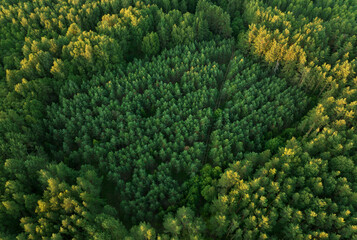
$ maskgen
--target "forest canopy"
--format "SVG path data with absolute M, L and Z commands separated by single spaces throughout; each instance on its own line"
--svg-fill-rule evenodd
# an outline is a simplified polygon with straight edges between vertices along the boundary
M 322 1 L 302 0 L 252 0 L 107 0 L 95 1 L 81 0 L 51 1 L 0 0 L 0 239 L 211 239 L 357 239 L 357 60 L 357 0 Z

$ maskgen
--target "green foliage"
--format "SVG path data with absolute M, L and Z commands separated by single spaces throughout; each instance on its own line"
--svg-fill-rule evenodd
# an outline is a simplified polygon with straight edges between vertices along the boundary
M 197 209 L 201 207 L 203 207 L 199 205 L 202 204 L 203 200 L 209 200 L 213 195 L 211 186 L 216 179 L 222 174 L 222 171 L 220 167 L 216 167 L 212 168 L 211 164 L 207 164 L 201 168 L 200 174 L 190 179 L 189 183 L 188 184 L 190 187 L 187 196 L 185 200 L 185 205 L 186 205 L 194 209 Z
M 188 208 L 184 207 L 177 210 L 175 217 L 171 215 L 167 215 L 164 220 L 163 225 L 166 232 L 173 236 L 177 238 L 177 237 L 187 239 L 201 239 L 202 235 L 201 233 L 205 230 L 205 226 L 203 222 L 198 218 L 194 218 L 194 212 Z
M 101 180 L 96 173 L 92 166 L 83 166 L 78 173 L 62 164 L 48 166 L 48 170 L 40 170 L 39 179 L 44 191 L 42 196 L 37 202 L 35 211 L 37 217 L 23 217 L 20 221 L 25 233 L 20 235 L 30 238 L 52 237 L 61 238 L 70 236 L 74 238 L 82 239 L 86 238 L 101 239 L 121 239 L 125 233 L 125 228 L 109 213 L 114 211 L 108 206 L 104 206 L 102 201 L 99 196 Z
M 351 214 L 354 210 L 355 194 L 351 189 L 351 182 L 339 174 L 349 175 L 342 166 L 348 166 L 354 168 L 348 158 L 340 156 L 336 158 L 314 151 L 321 144 L 319 141 L 299 143 L 296 139 L 291 139 L 285 148 L 281 148 L 276 156 L 256 165 L 252 159 L 244 159 L 231 165 L 217 182 L 212 185 L 216 187 L 217 197 L 211 201 L 211 216 L 208 228 L 214 236 L 220 237 L 224 236 L 231 237 L 258 238 L 264 236 L 268 238 L 294 238 L 298 237 L 305 238 L 320 236 L 333 236 L 337 238 L 348 239 L 354 234 L 350 231 L 354 220 Z M 331 148 L 328 142 L 333 140 L 324 139 L 323 152 Z M 347 151 L 334 154 L 355 155 L 354 152 Z M 319 136 L 334 134 L 328 130 Z M 318 233 L 310 230 L 319 229 Z M 347 141 L 351 135 L 342 141 Z M 245 172 L 248 167 L 249 173 Z M 335 167 L 340 170 L 333 169 Z
M 150 33 L 143 38 L 142 46 L 142 50 L 144 54 L 150 56 L 154 55 L 158 53 L 160 49 L 159 37 L 158 37 L 157 33 Z
M 307 105 L 307 99 L 305 94 L 298 88 L 288 86 L 285 80 L 275 77 L 268 77 L 268 73 L 259 67 L 259 65 L 246 59 L 237 53 L 232 59 L 230 63 L 226 78 L 222 87 L 220 105 L 224 107 L 222 110 L 218 108 L 215 115 L 216 119 L 211 136 L 212 143 L 209 148 L 209 153 L 208 160 L 214 165 L 225 167 L 235 159 L 240 159 L 245 152 L 255 151 L 259 151 L 263 150 L 265 139 L 264 135 L 270 131 L 277 131 L 290 125 L 303 112 Z
M 274 70 L 274 72 L 278 72 L 296 85 L 303 86 L 307 91 L 320 94 L 325 91 L 336 87 L 336 84 L 346 84 L 346 81 L 341 81 L 343 78 L 349 81 L 353 79 L 356 53 L 349 47 L 355 44 L 356 38 L 355 33 L 357 29 L 356 19 L 356 6 L 351 3 L 344 3 L 340 2 L 333 4 L 330 2 L 325 5 L 318 2 L 314 3 L 311 1 L 294 1 L 290 5 L 278 3 L 282 1 L 271 1 L 273 2 L 262 3 L 258 5 L 252 14 L 256 20 L 250 25 L 247 34 L 248 38 L 246 45 L 250 50 L 252 54 L 260 57 L 266 61 Z M 339 12 L 343 12 L 347 15 L 341 19 Z M 336 42 L 341 47 L 336 47 Z M 343 25 L 349 27 L 337 27 Z M 326 10 L 323 14 L 322 9 Z
M 283 139 L 280 137 L 277 137 L 273 138 L 269 140 L 265 143 L 265 149 L 269 149 L 272 153 L 276 153 L 278 151 L 279 147 L 282 147 L 284 143 Z
M 243 1 L 237 0 L 154 0 L 56 1 L 42 0 L 26 1 L 0 0 L 0 239 L 333 239 L 356 239 L 356 222 L 357 136 L 356 132 L 357 92 L 357 36 L 356 1 L 266 0 Z
M 198 1 L 196 12 L 197 11 L 198 13 L 202 13 L 203 17 L 207 19 L 208 24 L 213 33 L 218 34 L 222 36 L 227 37 L 231 36 L 232 30 L 230 24 L 230 18 L 229 14 L 225 13 L 221 8 L 204 0 L 203 0 Z
M 207 134 L 217 91 L 217 80 L 224 75 L 217 63 L 213 61 L 217 56 L 229 58 L 232 41 L 223 41 L 218 44 L 214 42 L 184 46 L 165 51 L 150 62 L 135 61 L 127 66 L 126 75 L 111 73 L 96 77 L 80 86 L 81 92 L 73 96 L 72 92 L 78 91 L 78 87 L 69 81 L 65 86 L 60 96 L 60 104 L 49 107 L 48 116 L 49 141 L 53 143 L 53 155 L 60 160 L 67 157 L 69 166 L 76 168 L 85 163 L 98 165 L 103 173 L 107 171 L 108 177 L 116 188 L 114 192 L 121 201 L 121 210 L 131 217 L 130 222 L 160 219 L 168 208 L 174 210 L 183 197 L 183 192 L 189 187 L 186 183 L 188 178 L 197 174 L 201 167 L 205 154 L 205 145 L 208 139 Z M 107 123 L 98 125 L 98 122 Z

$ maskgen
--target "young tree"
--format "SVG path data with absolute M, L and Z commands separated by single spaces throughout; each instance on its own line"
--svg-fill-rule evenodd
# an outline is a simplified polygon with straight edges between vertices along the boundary
M 156 32 L 151 32 L 143 38 L 142 45 L 141 49 L 145 55 L 150 56 L 154 55 L 158 53 L 160 49 L 160 43 L 158 35 Z

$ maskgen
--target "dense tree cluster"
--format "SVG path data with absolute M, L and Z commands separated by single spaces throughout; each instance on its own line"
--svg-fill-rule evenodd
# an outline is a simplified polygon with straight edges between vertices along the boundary
M 357 44 L 357 38 L 355 34 L 357 30 L 356 17 L 356 3 L 340 1 L 336 2 L 338 3 L 319 1 L 314 5 L 312 1 L 292 1 L 297 3 L 287 6 L 287 2 L 275 1 L 271 1 L 269 7 L 263 4 L 258 6 L 252 17 L 254 19 L 247 32 L 247 41 L 253 54 L 261 57 L 277 70 L 281 68 L 281 75 L 291 80 L 295 85 L 302 86 L 310 92 L 318 93 L 342 83 L 336 81 L 346 77 L 353 68 L 350 64 L 354 64 L 357 53 L 353 47 Z M 345 14 L 342 18 L 341 13 Z
M 356 239 L 357 177 L 357 122 L 356 118 L 357 104 L 357 5 L 355 0 L 322 1 L 302 0 L 142 0 L 60 1 L 38 0 L 0 0 L 0 239 L 300 239 Z
M 235 159 L 237 154 L 262 148 L 264 133 L 273 128 L 281 129 L 284 125 L 288 125 L 306 104 L 303 91 L 287 87 L 285 81 L 277 78 L 270 79 L 255 75 L 260 70 L 256 64 L 251 63 L 242 64 L 243 60 L 236 57 L 227 65 L 232 54 L 232 42 L 209 42 L 207 43 L 178 47 L 163 53 L 149 62 L 135 61 L 126 68 L 127 75 L 109 73 L 95 78 L 79 87 L 72 82 L 65 84 L 60 95 L 60 105 L 54 105 L 48 110 L 50 141 L 54 143 L 54 156 L 75 168 L 84 163 L 99 165 L 113 183 L 117 185 L 117 194 L 121 200 L 121 209 L 135 221 L 161 219 L 167 208 L 173 209 L 187 187 L 185 179 L 195 176 L 204 162 L 212 162 L 213 165 L 224 166 Z M 219 116 L 218 104 L 227 105 Z M 219 86 L 223 84 L 224 100 L 222 98 Z M 245 68 L 246 64 L 251 64 L 252 68 Z M 262 92 L 270 94 L 263 97 Z M 228 139 L 234 139 L 233 144 Z M 222 70 L 228 72 L 226 76 Z M 233 74 L 242 71 L 237 75 Z
M 245 152 L 258 151 L 263 150 L 264 143 L 267 139 L 267 133 L 276 132 L 289 126 L 303 112 L 307 105 L 307 99 L 305 93 L 296 87 L 289 87 L 285 80 L 275 77 L 269 77 L 269 73 L 260 68 L 259 65 L 252 62 L 238 54 L 231 60 L 225 81 L 222 87 L 221 94 L 215 114 L 216 119 L 211 136 L 211 143 L 208 156 L 210 162 L 215 166 L 227 166 L 227 164 L 241 158 Z
M 63 160 L 74 169 L 85 163 L 99 165 L 102 170 L 117 187 L 116 193 L 120 199 L 123 211 L 135 221 L 161 219 L 166 208 L 175 206 L 179 201 L 186 187 L 184 182 L 201 168 L 209 126 L 217 94 L 217 81 L 223 78 L 223 73 L 216 61 L 228 62 L 232 49 L 232 40 L 223 42 L 210 42 L 199 45 L 193 44 L 166 51 L 148 63 L 137 60 L 127 66 L 126 74 L 112 72 L 94 78 L 78 87 L 74 82 L 66 82 L 60 95 L 60 105 L 54 105 L 49 109 L 48 118 L 49 139 L 53 144 L 53 155 L 59 160 Z

